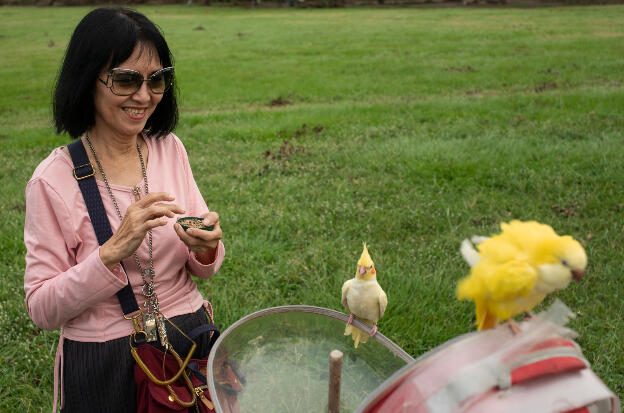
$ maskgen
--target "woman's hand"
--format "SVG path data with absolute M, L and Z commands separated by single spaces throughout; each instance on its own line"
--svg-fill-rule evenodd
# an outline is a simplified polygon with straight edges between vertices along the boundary
M 168 222 L 168 218 L 174 218 L 176 214 L 182 214 L 186 212 L 177 205 L 163 202 L 170 202 L 175 199 L 173 196 L 164 192 L 151 193 L 129 206 L 123 219 L 119 227 L 112 237 L 101 246 L 99 252 L 102 261 L 110 270 L 123 259 L 133 254 L 142 242 L 147 232 L 152 229 L 159 226 L 165 226 Z
M 196 228 L 189 228 L 185 231 L 177 222 L 173 227 L 180 238 L 187 246 L 191 251 L 195 252 L 196 257 L 201 263 L 206 264 L 210 263 L 214 261 L 214 257 L 218 243 L 222 238 L 222 232 L 219 221 L 219 215 L 215 212 L 210 212 L 202 216 L 204 225 L 207 226 L 213 225 L 213 229 L 209 231 Z

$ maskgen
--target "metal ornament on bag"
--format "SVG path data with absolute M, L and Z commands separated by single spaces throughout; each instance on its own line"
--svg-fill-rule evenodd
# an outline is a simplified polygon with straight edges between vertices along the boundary
M 143 315 L 143 330 L 145 334 L 147 342 L 153 342 L 157 340 L 157 327 L 156 318 L 154 313 L 147 313 Z

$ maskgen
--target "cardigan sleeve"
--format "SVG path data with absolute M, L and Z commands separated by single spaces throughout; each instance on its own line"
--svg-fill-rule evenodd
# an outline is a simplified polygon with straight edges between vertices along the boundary
M 181 141 L 176 137 L 174 137 L 181 162 L 184 169 L 187 186 L 188 201 L 187 212 L 190 216 L 201 216 L 209 212 L 209 210 L 202 196 L 194 178 L 189 162 L 187 153 Z M 219 241 L 213 263 L 203 264 L 198 261 L 193 252 L 189 250 L 189 256 L 187 262 L 187 269 L 194 275 L 199 278 L 209 278 L 215 274 L 221 266 L 225 256 L 225 249 L 223 243 Z
M 76 262 L 76 252 L 79 242 L 69 209 L 59 194 L 42 179 L 34 179 L 29 182 L 26 189 L 26 214 L 24 230 L 24 241 L 27 249 L 24 282 L 27 310 L 34 323 L 41 328 L 51 330 L 57 328 L 95 304 L 113 295 L 127 284 L 127 278 L 120 265 L 110 271 L 101 261 L 98 247 L 79 262 Z

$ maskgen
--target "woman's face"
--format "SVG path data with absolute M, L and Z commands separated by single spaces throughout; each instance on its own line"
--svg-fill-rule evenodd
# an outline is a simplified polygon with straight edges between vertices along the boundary
M 102 82 L 107 80 L 108 70 L 104 68 L 98 77 L 101 81 L 97 80 L 94 93 L 95 119 L 95 127 L 97 136 L 114 136 L 118 138 L 131 138 L 142 132 L 148 119 L 151 115 L 162 98 L 163 94 L 155 94 L 149 90 L 148 82 L 144 81 L 138 91 L 131 95 L 125 96 L 119 96 L 115 94 Z M 129 69 L 140 72 L 145 80 L 155 72 L 163 68 L 156 50 L 151 44 L 138 44 L 129 58 L 118 66 L 118 68 Z

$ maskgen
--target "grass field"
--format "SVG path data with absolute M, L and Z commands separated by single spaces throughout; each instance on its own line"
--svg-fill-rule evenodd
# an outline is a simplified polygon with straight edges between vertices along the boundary
M 457 252 L 461 240 L 471 235 L 494 233 L 500 221 L 536 219 L 584 241 L 590 261 L 585 280 L 547 299 L 558 297 L 579 315 L 570 324 L 595 371 L 620 398 L 624 398 L 624 306 L 622 276 L 624 233 L 624 6 L 526 9 L 408 9 L 246 10 L 173 6 L 139 8 L 161 26 L 174 52 L 181 104 L 181 122 L 176 132 L 187 147 L 197 181 L 211 208 L 221 214 L 228 257 L 217 277 L 198 283 L 215 307 L 216 321 L 223 329 L 246 314 L 262 308 L 288 304 L 309 304 L 340 310 L 340 286 L 352 275 L 365 240 L 390 301 L 379 330 L 415 356 L 475 327 L 472 303 L 456 301 L 453 288 L 468 269 Z M 52 401 L 53 364 L 58 331 L 42 331 L 32 324 L 25 310 L 23 286 L 24 257 L 23 234 L 25 184 L 38 163 L 55 147 L 68 143 L 68 137 L 55 135 L 51 126 L 50 91 L 71 32 L 88 8 L 15 8 L 0 8 L 1 85 L 0 102 L 0 210 L 0 275 L 0 412 L 48 411 Z

